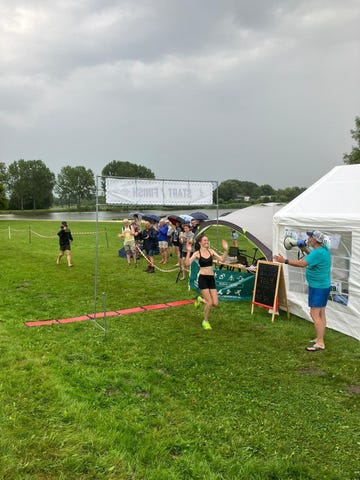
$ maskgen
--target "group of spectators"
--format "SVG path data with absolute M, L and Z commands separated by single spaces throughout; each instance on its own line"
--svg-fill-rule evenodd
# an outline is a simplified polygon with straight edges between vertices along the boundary
M 160 254 L 161 259 L 159 263 L 163 265 L 167 264 L 169 255 L 174 255 L 177 260 L 176 266 L 181 267 L 181 275 L 180 279 L 184 280 L 186 276 L 186 268 L 185 261 L 188 241 L 191 245 L 199 227 L 199 221 L 193 218 L 190 222 L 178 221 L 171 222 L 171 220 L 161 218 L 158 222 L 154 221 L 146 220 L 143 225 L 138 215 L 135 213 L 131 222 L 127 219 L 123 219 L 123 225 L 121 233 L 117 236 L 124 239 L 124 248 L 128 266 L 131 266 L 131 258 L 133 258 L 133 263 L 137 268 L 137 260 L 141 249 L 146 256 L 148 262 L 148 266 L 145 271 L 148 273 L 155 273 L 154 258 L 154 254 Z

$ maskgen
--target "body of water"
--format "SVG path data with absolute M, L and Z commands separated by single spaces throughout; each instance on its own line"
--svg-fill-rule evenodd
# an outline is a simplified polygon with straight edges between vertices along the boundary
M 96 211 L 91 212 L 57 212 L 45 213 L 21 214 L 0 214 L 0 220 L 27 220 L 31 219 L 61 221 L 65 220 L 69 222 L 78 221 L 96 221 Z M 169 211 L 163 210 L 146 210 L 145 214 L 154 214 L 158 216 L 177 215 L 185 214 L 188 215 L 195 211 L 202 212 L 208 215 L 209 219 L 213 220 L 217 218 L 217 214 L 221 217 L 235 210 L 233 209 L 219 209 L 218 211 L 215 209 L 203 209 L 193 210 L 186 209 L 188 210 L 173 210 Z M 98 211 L 98 221 L 113 221 L 120 220 L 127 217 L 131 217 L 131 213 L 135 210 L 129 210 L 128 212 Z

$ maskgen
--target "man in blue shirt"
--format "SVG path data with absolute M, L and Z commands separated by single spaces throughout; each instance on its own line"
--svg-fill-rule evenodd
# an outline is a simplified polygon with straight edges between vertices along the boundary
M 168 225 L 163 218 L 159 222 L 158 233 L 157 231 L 161 259 L 160 263 L 162 264 L 166 264 L 167 262 L 168 239 Z
M 313 345 L 305 349 L 310 352 L 320 351 L 325 349 L 324 336 L 326 325 L 326 315 L 325 310 L 330 291 L 331 283 L 331 253 L 324 241 L 324 234 L 318 230 L 307 232 L 308 238 L 307 244 L 311 249 L 305 247 L 301 249 L 307 253 L 305 258 L 301 260 L 289 260 L 279 255 L 274 255 L 274 260 L 280 263 L 284 263 L 296 267 L 306 267 L 306 279 L 309 285 L 308 294 L 308 304 L 310 308 L 310 314 L 313 321 L 316 334 L 316 338 L 312 341 Z

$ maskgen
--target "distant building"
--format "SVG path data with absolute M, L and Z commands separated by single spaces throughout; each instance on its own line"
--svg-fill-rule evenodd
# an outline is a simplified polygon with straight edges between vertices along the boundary
M 251 201 L 251 197 L 250 196 L 240 195 L 236 195 L 235 199 L 238 201 L 249 202 Z

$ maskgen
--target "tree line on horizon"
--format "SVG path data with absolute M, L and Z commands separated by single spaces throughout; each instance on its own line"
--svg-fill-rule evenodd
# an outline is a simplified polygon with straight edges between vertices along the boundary
M 12 163 L 7 168 L 3 162 L 0 166 L 0 210 L 30 210 L 47 209 L 56 205 L 70 207 L 75 206 L 79 209 L 85 203 L 94 203 L 96 194 L 95 176 L 93 171 L 82 166 L 64 166 L 56 177 L 42 160 L 27 160 L 21 159 Z M 270 201 L 289 202 L 306 188 L 294 187 L 276 190 L 269 185 L 258 185 L 254 182 L 230 179 L 220 183 L 214 193 L 214 202 L 217 198 L 220 204 L 263 201 Z M 102 169 L 102 177 L 110 176 L 126 178 L 156 179 L 155 174 L 148 168 L 128 162 L 113 160 Z
M 8 167 L 0 161 L 0 210 L 29 210 L 46 209 L 58 205 L 80 208 L 84 202 L 94 202 L 96 194 L 95 176 L 93 171 L 82 166 L 64 166 L 56 177 L 42 160 L 27 160 L 21 159 L 11 163 Z M 235 179 L 229 179 L 220 183 L 214 193 L 214 201 L 218 200 L 221 205 L 232 203 L 240 203 L 246 201 L 252 203 L 273 201 L 287 204 L 307 188 L 294 186 L 276 190 L 270 185 L 258 185 L 253 182 Z M 101 173 L 103 177 L 111 176 L 130 178 L 156 179 L 155 174 L 147 167 L 128 162 L 113 160 L 104 167 Z M 355 129 L 350 132 L 357 145 L 352 148 L 351 154 L 343 154 L 343 163 L 348 164 L 360 164 L 360 117 L 355 117 Z

